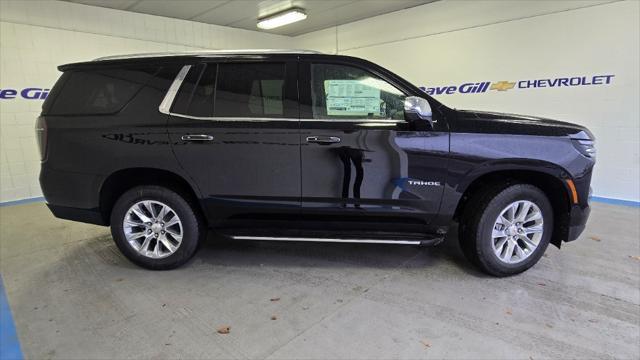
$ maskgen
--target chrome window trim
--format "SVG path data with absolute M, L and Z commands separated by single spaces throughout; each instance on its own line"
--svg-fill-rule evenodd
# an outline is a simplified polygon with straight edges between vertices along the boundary
M 265 117 L 259 117 L 255 118 L 249 117 L 201 117 L 182 114 L 170 112 L 165 113 L 172 116 L 196 120 L 209 121 L 229 122 L 234 121 L 247 121 L 256 122 L 279 121 L 293 121 L 297 122 L 300 120 L 296 118 L 287 118 Z
M 365 118 L 363 119 L 302 119 L 299 121 L 304 122 L 347 122 L 370 123 L 379 123 L 394 124 L 406 122 L 404 120 L 382 119 L 375 119 Z
M 186 77 L 192 65 L 185 65 L 179 72 L 169 88 L 159 107 L 159 112 L 166 114 L 171 114 L 170 109 L 174 101 L 178 91 L 182 83 Z
M 317 122 L 353 122 L 366 124 L 367 123 L 396 124 L 405 122 L 402 120 L 380 119 L 309 119 L 266 117 L 202 117 L 176 113 L 170 111 L 178 92 L 192 65 L 184 65 L 175 78 L 164 97 L 159 107 L 159 111 L 164 114 L 179 117 L 196 120 L 209 121 L 237 121 L 260 122 L 274 121 Z
M 383 124 L 385 125 L 390 124 L 392 125 L 401 123 L 405 120 L 384 120 L 372 121 L 369 119 L 308 119 L 288 118 L 266 117 L 258 117 L 254 118 L 250 117 L 201 117 L 193 116 L 170 112 L 162 112 L 168 115 L 195 120 L 207 121 L 230 122 L 236 121 L 255 122 L 281 121 L 296 122 L 330 122 L 328 123 L 343 122 L 369 124 Z

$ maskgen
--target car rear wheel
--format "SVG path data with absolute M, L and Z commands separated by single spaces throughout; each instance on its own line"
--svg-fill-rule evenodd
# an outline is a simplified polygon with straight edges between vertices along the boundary
M 195 253 L 200 240 L 206 235 L 206 230 L 200 217 L 190 204 L 179 194 L 169 189 L 158 186 L 140 186 L 125 192 L 115 203 L 111 216 L 111 231 L 116 244 L 123 254 L 135 264 L 149 269 L 160 270 L 172 269 L 181 265 L 190 259 Z
M 550 202 L 542 190 L 532 185 L 525 184 L 495 186 L 475 196 L 466 206 L 460 224 L 460 238 L 461 246 L 466 257 L 486 273 L 496 276 L 507 276 L 519 273 L 526 270 L 538 262 L 549 244 L 553 228 L 553 210 Z

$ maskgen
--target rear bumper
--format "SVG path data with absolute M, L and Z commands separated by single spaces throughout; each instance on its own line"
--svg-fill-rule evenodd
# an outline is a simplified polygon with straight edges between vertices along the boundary
M 47 202 L 56 206 L 83 209 L 90 209 L 98 207 L 99 201 L 98 202 L 100 185 L 103 179 L 102 177 L 94 174 L 88 174 L 64 171 L 53 170 L 43 164 L 39 178 L 42 191 Z
M 591 209 L 589 205 L 583 207 L 583 206 L 576 205 L 572 207 L 570 214 L 569 225 L 568 233 L 566 241 L 572 241 L 577 239 L 585 229 L 587 221 L 589 217 Z
M 101 213 L 100 213 L 99 209 L 85 209 L 69 207 L 60 206 L 49 204 L 47 204 L 50 210 L 53 214 L 57 218 L 75 221 L 93 224 L 106 226 L 107 224 L 104 220 Z
M 40 174 L 40 184 L 48 206 L 53 215 L 59 218 L 64 219 L 100 225 L 107 225 L 98 207 L 99 184 L 102 178 L 96 175 L 53 170 L 46 166 L 42 166 Z

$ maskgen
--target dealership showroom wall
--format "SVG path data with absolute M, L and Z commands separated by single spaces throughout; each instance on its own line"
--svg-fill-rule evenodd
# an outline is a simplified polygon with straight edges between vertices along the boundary
M 0 0 L 0 360 L 30 358 L 90 359 L 97 358 L 345 358 L 457 358 L 474 359 L 603 358 L 640 359 L 640 1 L 426 0 Z M 586 126 L 596 138 L 597 160 L 593 171 L 589 221 L 577 240 L 546 248 L 537 265 L 519 275 L 500 278 L 487 276 L 466 260 L 458 241 L 458 216 L 439 247 L 369 243 L 242 241 L 210 232 L 193 259 L 173 271 L 150 271 L 132 264 L 118 250 L 108 227 L 59 219 L 48 210 L 39 179 L 41 164 L 35 127 L 45 98 L 61 74 L 57 66 L 112 55 L 239 49 L 297 49 L 364 58 L 397 74 L 450 108 L 539 116 Z M 268 15 L 265 9 L 301 9 L 307 19 L 272 30 L 259 29 L 255 22 Z M 553 156 L 559 161 L 570 155 L 559 152 Z M 463 157 L 446 148 L 448 158 Z M 548 151 L 543 144 L 531 157 Z M 515 149 L 526 142 L 512 141 Z M 97 159 L 79 156 L 87 163 Z M 376 178 L 385 187 L 386 177 Z

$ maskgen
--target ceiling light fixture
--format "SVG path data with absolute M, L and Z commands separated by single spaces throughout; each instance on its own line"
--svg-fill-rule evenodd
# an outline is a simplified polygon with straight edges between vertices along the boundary
M 281 12 L 258 19 L 257 26 L 258 28 L 267 30 L 272 29 L 293 23 L 299 21 L 303 20 L 307 18 L 307 16 L 304 10 L 299 8 L 293 8 Z

